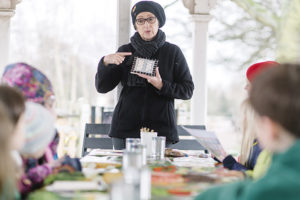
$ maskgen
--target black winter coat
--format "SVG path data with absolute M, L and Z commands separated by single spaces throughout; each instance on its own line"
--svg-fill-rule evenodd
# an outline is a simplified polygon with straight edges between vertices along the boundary
M 174 98 L 186 100 L 192 97 L 194 86 L 190 72 L 187 63 L 183 54 L 179 47 L 166 41 L 165 43 L 150 59 L 158 59 L 159 72 L 163 82 L 163 86 L 161 90 L 157 90 L 152 84 L 146 83 L 146 87 L 135 87 L 127 85 L 128 74 L 130 73 L 131 66 L 128 66 L 127 62 L 129 58 L 127 57 L 121 65 L 112 65 L 104 66 L 102 57 L 99 63 L 95 81 L 96 88 L 99 93 L 106 93 L 112 90 L 121 82 L 123 87 L 119 100 L 115 108 L 110 131 L 109 136 L 120 138 L 136 138 L 140 137 L 140 128 L 145 127 L 155 130 L 159 136 L 166 136 L 167 141 L 174 143 L 179 141 L 176 125 L 174 102 Z M 134 53 L 134 49 L 130 43 L 120 47 L 117 52 L 130 52 Z

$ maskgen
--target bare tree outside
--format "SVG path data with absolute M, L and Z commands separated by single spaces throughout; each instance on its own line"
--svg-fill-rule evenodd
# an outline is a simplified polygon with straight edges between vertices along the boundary
M 221 49 L 217 57 L 213 62 L 217 64 L 222 63 L 226 65 L 228 62 L 229 69 L 234 70 L 239 70 L 247 68 L 251 64 L 257 62 L 258 60 L 275 59 L 276 37 L 276 33 L 277 31 L 282 8 L 282 2 L 279 0 L 266 0 L 262 1 L 244 0 L 222 0 L 224 1 L 219 1 L 218 6 L 214 12 L 214 18 L 217 22 L 217 27 L 211 28 L 210 38 L 224 44 L 231 43 L 233 50 L 229 51 L 226 53 Z M 242 50 L 243 53 L 236 53 Z

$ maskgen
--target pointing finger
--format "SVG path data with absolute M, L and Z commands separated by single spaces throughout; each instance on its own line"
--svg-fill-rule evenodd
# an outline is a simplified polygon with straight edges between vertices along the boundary
M 116 54 L 120 55 L 121 56 L 129 56 L 133 54 L 130 52 L 117 52 Z

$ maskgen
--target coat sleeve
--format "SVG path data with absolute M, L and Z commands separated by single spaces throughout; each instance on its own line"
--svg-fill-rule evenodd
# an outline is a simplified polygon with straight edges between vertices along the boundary
M 223 166 L 228 169 L 232 170 L 243 171 L 250 169 L 245 166 L 239 163 L 230 155 L 229 155 L 225 157 L 223 161 Z
M 191 98 L 193 94 L 194 86 L 194 84 L 187 63 L 183 54 L 179 47 L 176 47 L 174 70 L 173 76 L 174 76 L 173 82 L 168 81 L 163 79 L 163 86 L 160 91 L 157 92 L 161 95 L 163 95 L 172 98 L 181 99 L 186 100 Z
M 22 175 L 21 179 L 20 179 L 18 184 L 19 188 L 19 192 L 20 191 L 22 195 L 25 195 L 34 189 L 41 187 L 45 178 L 52 173 L 52 169 L 49 164 L 42 164 L 44 165 L 40 165 L 31 169 L 26 173 Z
M 121 80 L 122 76 L 122 70 L 121 65 L 125 64 L 125 60 L 122 64 L 118 65 L 112 64 L 107 65 L 109 66 L 105 66 L 103 62 L 104 57 L 103 56 L 99 62 L 97 72 L 95 78 L 95 86 L 98 92 L 101 93 L 106 93 L 112 90 L 118 85 Z M 121 46 L 118 50 L 118 52 L 123 52 L 124 50 L 124 46 Z
M 253 170 L 256 164 L 257 159 L 262 149 L 260 147 L 258 143 L 254 141 L 254 145 L 251 150 L 251 154 L 250 155 L 247 162 L 248 164 L 247 166 L 243 165 L 238 162 L 230 155 L 224 158 L 223 162 L 223 166 L 231 170 L 236 170 L 240 171 Z

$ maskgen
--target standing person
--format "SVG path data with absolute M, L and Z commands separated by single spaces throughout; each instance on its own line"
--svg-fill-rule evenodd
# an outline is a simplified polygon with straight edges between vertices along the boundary
M 300 111 L 300 64 L 282 64 L 280 66 L 268 69 L 257 77 L 253 83 L 250 92 L 250 103 L 259 116 L 258 121 L 259 130 L 258 135 L 258 139 L 262 147 L 273 153 L 272 163 L 265 176 L 260 179 L 255 181 L 247 180 L 211 189 L 196 197 L 196 200 L 283 200 L 295 200 L 300 198 L 300 159 L 299 155 L 300 147 L 300 125 L 299 121 Z
M 140 128 L 147 127 L 156 131 L 159 136 L 166 136 L 166 142 L 167 146 L 175 143 L 179 141 L 176 124 L 174 105 L 174 99 L 189 99 L 192 97 L 194 86 L 188 65 L 182 52 L 179 47 L 166 41 L 165 33 L 160 29 L 165 23 L 166 19 L 164 11 L 160 4 L 152 1 L 140 1 L 134 5 L 131 11 L 132 22 L 136 32 L 130 39 L 130 43 L 119 47 L 118 52 L 104 56 L 100 61 L 95 79 L 96 90 L 100 93 L 106 93 L 114 89 L 120 82 L 123 87 L 119 100 L 115 108 L 109 135 L 112 139 L 114 148 L 119 149 L 125 148 L 125 138 L 136 138 L 140 137 Z M 158 61 L 158 67 L 155 68 L 153 76 L 138 73 L 134 74 L 130 73 L 132 66 L 137 58 L 149 59 Z

